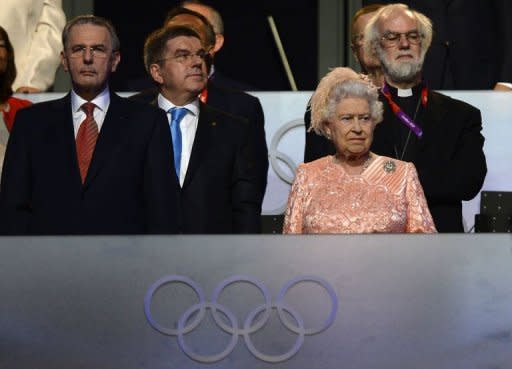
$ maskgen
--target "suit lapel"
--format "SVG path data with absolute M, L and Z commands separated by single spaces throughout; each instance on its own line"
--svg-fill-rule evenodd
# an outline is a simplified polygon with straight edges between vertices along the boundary
M 126 117 L 126 111 L 122 109 L 122 103 L 121 98 L 111 92 L 110 99 L 110 104 L 97 140 L 95 148 L 91 162 L 84 185 L 84 189 L 88 187 L 100 171 L 105 163 L 116 149 L 123 137 L 123 132 L 129 128 L 124 126 L 127 120 Z
M 443 137 L 442 132 L 436 133 L 436 131 L 440 129 L 440 124 L 446 124 L 449 122 L 443 122 L 443 116 L 446 116 L 443 106 L 439 102 L 439 96 L 431 91 L 429 90 L 427 105 L 422 120 L 423 137 L 419 141 L 419 149 L 423 151 L 433 144 L 436 144 L 436 142 L 432 142 L 431 137 Z
M 75 136 L 74 133 L 73 114 L 71 106 L 71 96 L 69 92 L 64 98 L 54 101 L 52 106 L 53 112 L 52 111 L 53 131 L 48 137 L 55 137 L 56 141 L 56 145 L 54 147 L 59 153 L 59 155 L 63 155 L 63 158 L 68 158 L 69 161 L 68 168 L 73 172 L 72 175 L 75 179 L 77 186 L 81 187 L 82 186 L 77 157 Z
M 183 185 L 184 188 L 188 185 L 202 163 L 205 155 L 209 150 L 212 140 L 212 130 L 215 129 L 217 123 L 214 120 L 212 115 L 207 107 L 202 103 L 200 103 L 198 126 L 195 136 L 190 159 Z

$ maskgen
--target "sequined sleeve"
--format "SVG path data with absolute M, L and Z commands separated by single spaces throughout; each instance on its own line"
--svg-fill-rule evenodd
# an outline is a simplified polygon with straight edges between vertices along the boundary
M 283 228 L 283 234 L 299 234 L 303 233 L 303 222 L 306 188 L 305 190 L 306 178 L 306 174 L 302 163 L 297 170 L 295 179 L 292 185 L 288 200 L 287 208 L 285 212 L 285 216 Z
M 407 170 L 406 199 L 408 203 L 406 232 L 411 233 L 435 233 L 437 232 L 431 215 L 427 203 L 421 184 L 420 184 L 415 166 L 411 163 L 407 163 Z

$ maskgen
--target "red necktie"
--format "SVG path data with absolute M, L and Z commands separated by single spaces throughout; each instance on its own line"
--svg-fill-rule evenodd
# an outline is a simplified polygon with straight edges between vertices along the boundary
M 96 122 L 95 122 L 93 113 L 95 106 L 92 102 L 87 102 L 82 105 L 81 109 L 86 113 L 86 117 L 79 127 L 76 139 L 76 146 L 78 162 L 82 183 L 84 183 L 94 150 L 98 134 L 98 127 Z

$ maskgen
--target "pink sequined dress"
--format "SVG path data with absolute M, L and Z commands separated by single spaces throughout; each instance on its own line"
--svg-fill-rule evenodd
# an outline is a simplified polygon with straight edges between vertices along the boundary
M 432 233 L 436 231 L 414 164 L 372 154 L 373 159 L 360 175 L 349 175 L 333 156 L 327 156 L 312 162 L 300 165 L 290 193 L 284 222 L 283 233 L 384 233 L 409 232 Z

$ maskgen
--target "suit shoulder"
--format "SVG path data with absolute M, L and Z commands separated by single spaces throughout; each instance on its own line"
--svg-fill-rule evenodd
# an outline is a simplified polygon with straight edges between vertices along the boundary
M 245 126 L 249 124 L 248 118 L 241 117 L 219 109 L 209 105 L 205 104 L 201 104 L 201 113 L 206 115 L 206 116 L 224 123 L 227 124 L 232 124 Z
M 129 100 L 141 102 L 150 104 L 151 103 L 157 98 L 158 94 L 158 89 L 156 88 L 149 88 L 128 97 Z
M 460 110 L 461 109 L 474 112 L 480 112 L 480 110 L 474 106 L 464 101 L 457 99 L 436 91 L 432 91 L 432 97 L 433 101 L 437 101 L 437 102 L 449 107 L 451 109 L 456 109 Z
M 261 104 L 258 98 L 248 93 L 241 90 L 231 89 L 229 88 L 216 86 L 215 84 L 211 84 L 209 89 L 209 93 L 213 94 L 217 94 L 226 98 L 228 98 L 241 101 L 245 103 L 254 104 Z
M 153 105 L 143 101 L 129 98 L 121 97 L 117 95 L 115 99 L 125 111 L 134 112 L 141 114 L 164 114 L 164 112 L 159 108 Z
M 20 109 L 16 113 L 14 126 L 26 125 L 40 127 L 45 126 L 45 122 L 50 122 L 53 120 L 49 117 L 53 117 L 57 114 L 61 114 L 64 112 L 68 111 L 71 116 L 71 106 L 69 98 L 65 97 L 60 99 L 44 101 L 32 104 Z

